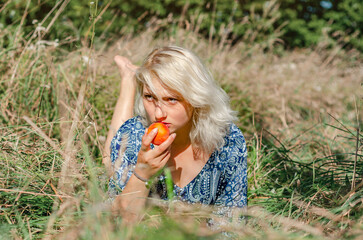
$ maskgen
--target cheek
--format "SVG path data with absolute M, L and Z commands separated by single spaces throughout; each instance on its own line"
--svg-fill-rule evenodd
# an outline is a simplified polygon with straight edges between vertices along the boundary
M 193 109 L 191 108 L 189 108 L 184 106 L 182 107 L 177 111 L 178 119 L 183 120 L 183 122 L 187 122 L 191 121 L 193 113 Z
M 194 109 L 191 105 L 187 104 L 185 104 L 184 107 L 185 114 L 188 119 L 191 119 L 193 115 Z
M 143 105 L 147 114 L 150 116 L 148 117 L 152 117 L 154 112 L 153 106 L 154 105 L 149 102 L 145 100 L 143 100 Z
M 194 109 L 194 108 L 190 106 L 190 107 L 187 108 L 188 117 L 191 119 L 193 117 Z

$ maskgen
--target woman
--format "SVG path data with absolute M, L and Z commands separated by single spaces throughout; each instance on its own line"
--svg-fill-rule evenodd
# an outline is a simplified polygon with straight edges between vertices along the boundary
M 106 150 L 110 154 L 112 169 L 112 175 L 109 185 L 110 193 L 115 197 L 113 208 L 124 213 L 137 214 L 144 206 L 147 198 L 151 193 L 147 183 L 165 167 L 170 168 L 176 198 L 189 203 L 197 203 L 227 207 L 243 207 L 247 205 L 247 172 L 246 147 L 244 138 L 241 132 L 233 122 L 235 119 L 234 112 L 230 109 L 228 96 L 216 83 L 210 73 L 195 54 L 188 50 L 175 46 L 155 48 L 147 57 L 140 68 L 136 67 L 125 57 L 116 56 L 115 60 L 122 78 L 121 91 L 112 120 L 110 129 L 106 142 Z M 156 135 L 158 130 L 151 131 L 148 135 L 145 130 L 152 122 L 162 122 L 166 124 L 171 133 L 167 140 L 158 146 L 154 146 L 151 142 Z M 163 173 L 158 178 L 154 192 L 163 199 L 167 199 L 167 192 Z

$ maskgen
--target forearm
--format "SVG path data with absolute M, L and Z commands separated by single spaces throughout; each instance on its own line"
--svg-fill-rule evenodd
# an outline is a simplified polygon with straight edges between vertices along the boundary
M 134 105 L 135 91 L 136 91 L 134 86 L 130 86 L 131 84 L 125 85 L 127 84 L 122 84 L 120 94 L 116 104 L 111 122 L 107 136 L 104 148 L 104 152 L 103 161 L 108 171 L 110 171 L 111 162 L 110 161 L 110 147 L 112 139 L 115 135 L 117 131 L 126 120 L 133 117 L 133 109 Z
M 120 95 L 119 96 L 116 104 L 111 122 L 109 129 L 107 138 L 105 146 L 105 150 L 109 151 L 110 144 L 112 139 L 115 135 L 117 131 L 125 121 L 133 117 L 133 113 L 134 103 L 136 88 L 133 83 L 129 84 L 124 83 L 124 80 L 121 85 Z
M 116 197 L 113 203 L 112 208 L 113 212 L 121 214 L 127 222 L 134 222 L 138 217 L 141 211 L 144 209 L 148 195 L 150 190 L 146 186 L 145 182 L 141 181 L 133 175 L 132 175 L 129 180 L 125 187 L 120 195 Z
M 175 138 L 175 132 L 171 135 L 161 144 L 152 149 L 151 150 L 150 144 L 157 134 L 157 130 L 153 129 L 150 133 L 145 133 L 142 138 L 140 150 L 137 156 L 137 162 L 133 170 L 133 173 L 124 187 L 121 194 L 114 199 L 113 208 L 114 212 L 122 214 L 126 221 L 134 221 L 144 208 L 149 191 L 149 190 L 146 186 L 145 181 L 152 178 L 155 174 L 163 168 L 170 157 L 170 146 Z
M 111 175 L 110 148 L 111 142 L 117 131 L 124 122 L 129 119 L 133 117 L 133 112 L 136 89 L 135 72 L 137 67 L 131 64 L 129 60 L 125 58 L 120 56 L 116 56 L 115 61 L 118 67 L 120 73 L 121 81 L 121 87 L 119 96 L 116 104 L 111 122 L 104 147 L 103 156 L 103 163 L 105 164 L 108 174 Z

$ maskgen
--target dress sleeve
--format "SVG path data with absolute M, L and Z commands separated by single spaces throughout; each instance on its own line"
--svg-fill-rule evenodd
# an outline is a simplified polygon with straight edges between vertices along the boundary
M 222 226 L 225 226 L 235 218 L 240 223 L 246 222 L 244 216 L 247 205 L 247 153 L 245 140 L 241 132 L 238 130 L 228 138 L 228 147 L 226 147 L 225 154 L 227 159 L 225 163 L 223 184 L 224 186 L 218 194 L 215 203 L 213 213 L 218 218 L 211 218 L 208 222 L 209 227 L 216 230 L 220 230 Z
M 247 153 L 245 140 L 241 132 L 237 131 L 229 137 L 228 150 L 228 158 L 224 170 L 224 178 L 225 186 L 219 194 L 216 200 L 215 205 L 228 207 L 236 207 L 241 208 L 247 206 Z
M 113 174 L 110 179 L 109 184 L 108 192 L 111 199 L 115 197 L 120 194 L 126 185 L 132 174 L 137 161 L 137 156 L 139 147 L 138 140 L 142 136 L 144 131 L 140 125 L 142 125 L 138 122 L 135 122 L 135 119 L 130 119 L 123 124 L 117 132 L 113 139 L 112 139 L 110 148 L 111 152 L 111 161 Z

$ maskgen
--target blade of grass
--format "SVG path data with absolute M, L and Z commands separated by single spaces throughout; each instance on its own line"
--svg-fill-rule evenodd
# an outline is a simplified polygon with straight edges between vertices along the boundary
M 171 173 L 170 169 L 166 167 L 165 169 L 164 167 L 165 181 L 166 181 L 167 193 L 168 199 L 171 200 L 174 198 L 174 194 L 173 189 L 174 191 L 174 186 Z

